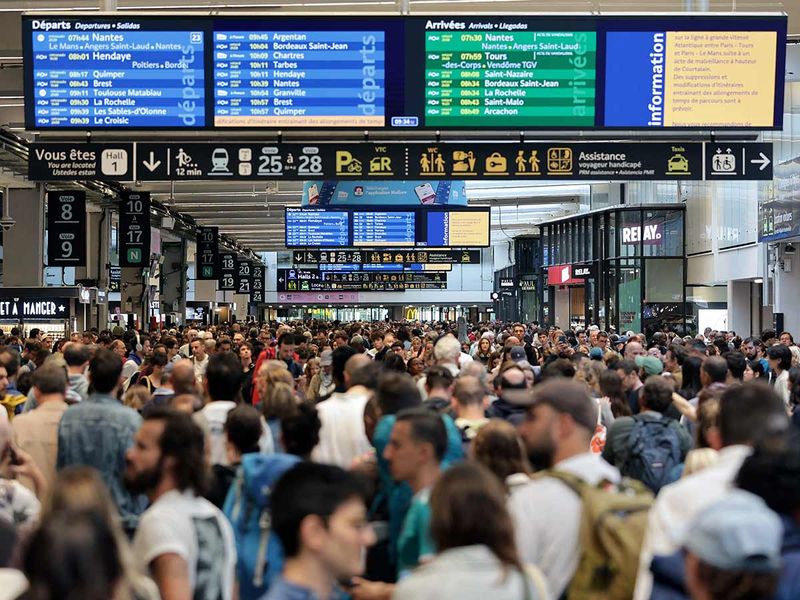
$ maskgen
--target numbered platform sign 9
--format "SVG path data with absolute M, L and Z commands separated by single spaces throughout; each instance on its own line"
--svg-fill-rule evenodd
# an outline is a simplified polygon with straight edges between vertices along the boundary
M 63 266 L 81 267 L 86 266 L 86 199 L 85 192 L 79 191 L 55 191 L 47 193 L 47 204 L 48 208 L 47 219 L 48 242 L 47 247 L 47 266 Z
M 144 267 L 149 265 L 151 239 L 150 222 L 150 192 L 129 192 L 122 195 L 120 207 L 120 217 L 118 235 L 119 259 L 121 267 Z

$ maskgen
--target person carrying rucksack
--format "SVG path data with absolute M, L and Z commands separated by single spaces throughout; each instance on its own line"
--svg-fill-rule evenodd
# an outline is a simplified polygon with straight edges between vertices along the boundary
M 273 530 L 271 512 L 271 493 L 278 480 L 289 470 L 301 461 L 308 461 L 312 450 L 319 442 L 320 422 L 316 408 L 304 404 L 298 406 L 296 413 L 283 419 L 281 423 L 281 440 L 287 452 L 268 455 L 257 453 L 243 454 L 236 476 L 225 499 L 223 512 L 232 525 L 237 551 L 237 564 L 236 568 L 240 600 L 256 600 L 262 598 L 270 588 L 274 579 L 280 575 L 284 565 L 284 550 L 279 538 Z
M 668 379 L 660 376 L 651 376 L 646 381 L 640 397 L 640 411 L 636 416 L 619 418 L 610 427 L 602 457 L 618 468 L 622 475 L 640 481 L 656 494 L 665 485 L 675 480 L 675 467 L 682 463 L 692 446 L 692 439 L 686 428 L 677 421 L 664 415 L 672 403 L 673 385 Z
M 598 407 L 583 383 L 562 379 L 554 379 L 537 386 L 519 429 L 532 463 L 546 466 L 547 470 L 535 475 L 531 482 L 516 488 L 509 499 L 509 509 L 514 522 L 518 548 L 522 562 L 537 565 L 545 574 L 553 598 L 602 598 L 606 600 L 627 600 L 632 595 L 639 551 L 642 543 L 652 496 L 641 484 L 622 479 L 618 470 L 589 449 L 596 425 Z

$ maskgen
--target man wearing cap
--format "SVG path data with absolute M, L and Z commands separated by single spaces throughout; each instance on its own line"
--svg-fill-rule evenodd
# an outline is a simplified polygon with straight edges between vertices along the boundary
M 651 561 L 655 555 L 671 555 L 680 548 L 695 518 L 705 509 L 729 493 L 733 482 L 744 460 L 752 451 L 753 445 L 768 435 L 788 426 L 788 419 L 782 401 L 769 386 L 755 382 L 728 388 L 720 398 L 717 426 L 705 433 L 712 448 L 719 450 L 718 459 L 716 463 L 661 489 L 651 509 L 641 553 L 634 600 L 650 599 L 652 586 Z
M 335 388 L 335 383 L 332 377 L 333 351 L 329 350 L 324 350 L 320 357 L 320 370 L 312 378 L 309 384 L 306 400 L 312 403 L 317 403 L 320 399 L 325 398 L 331 394 Z
M 741 598 L 772 598 L 778 586 L 781 570 L 781 545 L 783 528 L 779 517 L 769 509 L 762 499 L 744 490 L 734 490 L 729 495 L 700 512 L 693 521 L 683 543 L 685 553 L 686 583 L 692 600 L 723 600 L 734 597 Z
M 524 421 L 519 427 L 530 461 L 539 468 L 553 468 L 576 476 L 593 486 L 604 480 L 617 484 L 621 478 L 618 470 L 590 451 L 590 444 L 597 420 L 597 404 L 590 396 L 585 385 L 567 379 L 555 379 L 538 386 L 527 409 Z M 575 574 L 580 553 L 579 534 L 582 508 L 579 496 L 562 481 L 554 477 L 542 476 L 513 491 L 509 503 L 509 509 L 514 522 L 520 556 L 523 562 L 538 565 L 547 578 L 553 598 L 560 597 Z

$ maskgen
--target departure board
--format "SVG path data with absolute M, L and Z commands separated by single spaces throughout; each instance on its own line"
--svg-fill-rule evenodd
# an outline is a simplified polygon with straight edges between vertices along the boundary
M 203 127 L 205 123 L 205 102 L 204 35 L 202 31 L 149 31 L 140 29 L 120 30 L 115 23 L 102 23 L 99 30 L 83 31 L 54 29 L 34 32 L 32 36 L 32 67 L 36 81 L 31 100 L 34 105 L 34 123 L 37 128 L 61 127 L 105 128 L 122 127 Z
M 287 208 L 285 213 L 286 227 L 286 247 L 347 246 L 349 238 L 349 213 L 344 211 L 304 210 Z
M 411 211 L 406 212 L 356 211 L 353 214 L 353 246 L 411 246 L 415 245 L 416 236 L 415 231 L 415 213 Z
M 593 126 L 595 121 L 596 68 L 596 33 L 586 31 L 531 31 L 453 32 L 427 31 L 425 35 L 426 68 L 425 77 L 426 98 L 425 121 L 426 126 L 501 126 L 518 127 L 555 126 Z
M 427 261 L 429 252 L 420 253 L 402 252 L 402 248 L 417 247 L 432 248 L 467 247 L 488 247 L 490 243 L 490 208 L 464 207 L 437 208 L 421 206 L 406 210 L 399 210 L 395 207 L 374 207 L 368 210 L 339 208 L 333 209 L 309 208 L 285 208 L 286 246 L 290 248 L 329 248 L 321 251 L 320 261 L 335 263 L 357 262 L 346 260 L 346 252 L 333 253 L 332 248 L 364 248 L 364 260 L 374 263 L 411 263 L 423 259 Z M 380 252 L 367 252 L 366 248 L 385 248 Z M 342 259 L 327 261 L 337 253 Z M 396 249 L 389 254 L 386 247 Z
M 786 64 L 787 16 L 778 14 L 454 15 L 269 15 L 175 15 L 41 13 L 22 16 L 25 111 L 25 127 L 34 130 L 82 130 L 153 129 L 237 131 L 347 130 L 360 131 L 468 130 L 753 129 L 782 128 Z M 379 160 L 368 168 L 389 175 Z
M 384 127 L 384 80 L 385 76 L 384 35 L 383 31 L 227 31 L 214 33 L 215 125 L 219 127 L 242 126 L 265 127 Z

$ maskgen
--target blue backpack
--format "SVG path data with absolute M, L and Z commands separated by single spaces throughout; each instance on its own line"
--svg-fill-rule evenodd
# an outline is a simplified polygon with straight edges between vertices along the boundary
M 670 425 L 671 419 L 663 417 L 657 420 L 644 419 L 633 417 L 636 422 L 629 436 L 627 444 L 628 453 L 625 461 L 620 470 L 623 475 L 640 481 L 656 494 L 664 485 L 671 483 L 675 480 L 675 467 L 681 463 L 680 439 L 677 432 Z
M 244 454 L 235 479 L 228 492 L 223 511 L 233 527 L 237 553 L 237 578 L 240 583 L 240 600 L 256 600 L 265 594 L 274 578 L 281 573 L 284 561 L 284 552 L 279 540 L 271 530 L 270 501 L 271 490 L 280 477 L 301 460 L 297 456 L 285 454 L 264 455 L 257 453 Z

